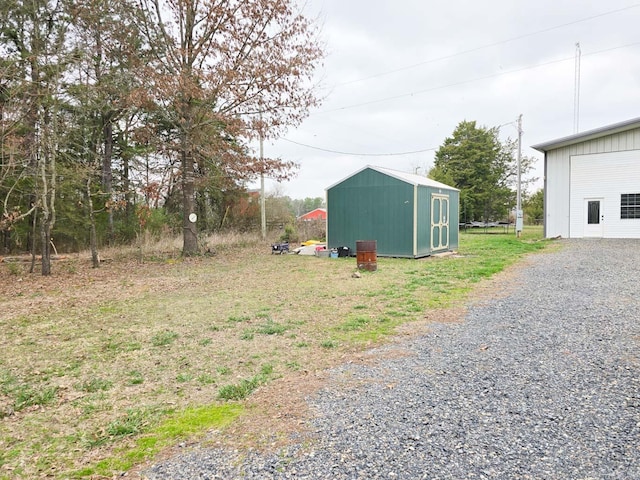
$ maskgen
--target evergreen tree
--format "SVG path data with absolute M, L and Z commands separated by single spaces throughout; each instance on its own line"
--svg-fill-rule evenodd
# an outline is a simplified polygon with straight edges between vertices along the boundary
M 502 144 L 498 136 L 499 132 L 498 128 L 478 127 L 475 121 L 462 121 L 455 129 L 452 136 L 446 139 L 435 155 L 434 167 L 429 172 L 430 178 L 460 189 L 461 221 L 485 221 L 506 219 L 515 202 L 515 193 L 513 188 L 517 177 L 517 169 L 515 153 L 517 146 L 511 139 Z M 521 163 L 522 175 L 526 174 L 531 168 L 534 159 L 523 157 Z M 524 186 L 534 179 L 527 179 L 523 182 Z
M 539 189 L 531 195 L 526 198 L 523 205 L 523 209 L 526 221 L 530 224 L 539 224 L 543 222 L 544 216 L 544 189 Z

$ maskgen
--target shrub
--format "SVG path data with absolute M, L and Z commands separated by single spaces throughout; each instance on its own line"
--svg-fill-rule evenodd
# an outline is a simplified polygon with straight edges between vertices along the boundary
M 289 223 L 285 225 L 284 233 L 280 236 L 280 241 L 285 242 L 299 242 L 299 236 L 297 231 L 295 225 Z

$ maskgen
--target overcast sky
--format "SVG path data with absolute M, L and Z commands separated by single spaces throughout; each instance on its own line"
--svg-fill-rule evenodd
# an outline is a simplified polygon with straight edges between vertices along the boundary
M 434 152 L 462 120 L 475 121 L 482 127 L 500 126 L 501 138 L 517 138 L 516 120 L 523 114 L 523 154 L 538 158 L 535 175 L 542 178 L 543 156 L 529 146 L 569 135 L 575 132 L 576 43 L 580 43 L 579 132 L 640 116 L 640 3 L 624 0 L 307 0 L 307 12 L 319 20 L 328 57 L 318 75 L 325 101 L 298 128 L 290 130 L 281 140 L 265 142 L 265 154 L 300 163 L 297 177 L 279 185 L 267 180 L 267 192 L 276 190 L 293 198 L 325 197 L 325 189 L 368 164 L 423 174 L 433 165 Z M 394 154 L 421 151 L 406 155 L 372 156 L 363 155 Z

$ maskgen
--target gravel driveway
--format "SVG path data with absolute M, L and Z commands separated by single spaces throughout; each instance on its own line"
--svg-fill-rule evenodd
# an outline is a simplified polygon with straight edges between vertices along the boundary
M 458 324 L 434 324 L 428 335 L 378 349 L 381 358 L 371 366 L 349 364 L 332 371 L 331 385 L 309 400 L 316 414 L 312 420 L 312 438 L 270 455 L 219 450 L 197 450 L 154 466 L 144 473 L 151 479 L 487 479 L 640 479 L 640 240 L 563 240 L 559 251 L 531 256 L 511 278 L 506 292 L 492 294 L 487 301 L 470 305 L 465 321 Z M 400 348 L 410 353 L 397 358 L 383 353 Z

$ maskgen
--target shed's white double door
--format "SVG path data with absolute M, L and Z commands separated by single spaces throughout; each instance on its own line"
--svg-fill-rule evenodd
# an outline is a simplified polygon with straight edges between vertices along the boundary
M 449 245 L 449 196 L 440 194 L 432 194 L 431 201 L 431 249 L 434 250 L 447 249 Z

